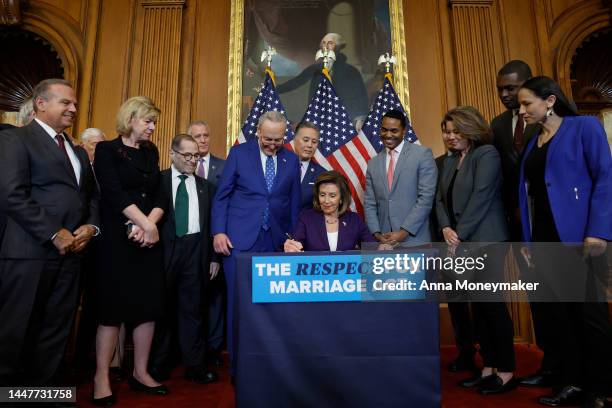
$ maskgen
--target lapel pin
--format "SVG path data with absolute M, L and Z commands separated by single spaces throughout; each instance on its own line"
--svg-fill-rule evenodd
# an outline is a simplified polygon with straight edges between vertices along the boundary
M 212 169 L 213 170 L 217 169 L 216 168 L 213 164 Z
M 346 225 L 347 225 L 345 221 L 342 221 L 342 225 L 346 227 Z
M 313 172 L 314 172 L 314 168 L 311 168 L 310 171 Z
M 286 162 L 286 159 L 284 158 L 281 160 L 284 162 Z

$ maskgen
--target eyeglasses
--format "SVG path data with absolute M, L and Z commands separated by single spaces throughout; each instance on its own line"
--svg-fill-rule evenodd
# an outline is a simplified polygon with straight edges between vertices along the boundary
M 172 149 L 174 153 L 181 155 L 186 161 L 190 161 L 193 160 L 197 161 L 202 157 L 200 154 L 182 153 Z

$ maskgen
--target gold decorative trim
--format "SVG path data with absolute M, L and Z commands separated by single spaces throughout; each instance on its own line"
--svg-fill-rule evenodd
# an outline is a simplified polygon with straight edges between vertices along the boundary
M 177 6 L 184 7 L 185 5 L 185 1 L 187 0 L 141 0 L 140 2 L 141 6 L 148 8 L 153 7 L 166 7 Z
M 405 41 L 404 21 L 402 0 L 389 0 L 389 7 L 391 23 L 391 32 L 392 52 L 396 57 L 397 63 L 394 69 L 394 87 L 411 121 L 412 117 L 410 114 L 410 105 L 408 81 L 407 57 Z
M 226 152 L 228 153 L 231 147 L 238 136 L 240 131 L 241 113 L 242 78 L 241 77 L 243 58 L 244 20 L 244 0 L 233 0 L 231 3 L 229 56 L 228 73 L 228 94 L 227 121 Z
M 242 90 L 242 80 L 241 76 L 243 65 L 244 15 L 244 0 L 231 0 L 231 12 L 228 72 L 228 92 L 226 151 L 228 152 L 239 134 L 241 126 Z M 403 9 L 402 0 L 389 0 L 389 7 L 392 32 L 391 31 L 392 51 L 398 61 L 394 69 L 394 86 L 408 114 L 410 115 L 407 63 L 405 40 Z
M 493 4 L 493 0 L 449 0 L 449 5 L 453 6 L 456 5 L 491 5 Z

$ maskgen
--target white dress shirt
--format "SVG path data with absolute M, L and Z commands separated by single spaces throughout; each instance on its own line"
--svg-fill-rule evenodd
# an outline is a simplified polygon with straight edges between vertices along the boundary
M 64 145 L 73 169 L 77 182 L 80 186 L 81 176 L 81 165 L 71 145 L 63 134 L 63 132 L 61 133 L 64 138 Z M 56 139 L 57 132 L 48 125 L 37 118 L 33 118 L 45 131 L 52 139 L 59 149 L 59 145 Z
M 333 252 L 337 250 L 338 236 L 338 231 L 334 232 L 327 232 L 328 241 L 330 249 Z
M 304 178 L 309 166 L 310 160 L 306 160 L 308 161 L 301 161 L 300 163 L 300 167 L 301 175 L 300 182 L 302 182 Z
M 199 159 L 202 160 L 201 165 L 204 167 L 205 171 L 206 179 L 210 178 L 209 177 L 210 161 L 210 153 L 207 153 L 207 154 Z M 200 163 L 200 161 L 198 164 L 199 167 Z
M 200 233 L 199 205 L 196 182 L 193 174 L 186 174 L 187 178 L 185 180 L 186 188 L 189 196 L 188 219 L 188 227 L 187 234 Z M 181 180 L 179 177 L 182 174 L 172 165 L 171 167 L 172 181 L 173 207 L 175 202 L 177 190 Z
M 265 178 L 266 168 L 266 164 L 267 158 L 268 156 L 260 149 L 260 155 L 262 166 L 264 176 Z M 276 153 L 273 157 L 275 172 L 275 176 L 277 173 L 277 157 Z
M 405 142 L 404 140 L 394 149 L 394 166 L 393 170 L 395 171 L 395 169 L 397 165 L 398 159 L 400 155 Z M 385 167 L 388 173 L 389 164 L 391 156 L 390 152 L 391 151 L 387 149 L 386 162 Z

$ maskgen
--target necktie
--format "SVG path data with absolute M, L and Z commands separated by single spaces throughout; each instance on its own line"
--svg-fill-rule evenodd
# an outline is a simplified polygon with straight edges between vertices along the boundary
M 388 152 L 390 157 L 387 173 L 387 179 L 389 191 L 391 191 L 392 186 L 393 182 L 394 172 L 394 166 L 395 162 L 394 158 L 395 152 L 396 151 L 392 150 Z
M 65 142 L 64 138 L 62 134 L 57 134 L 55 137 L 59 147 L 62 151 L 63 152 L 69 166 L 76 178 L 76 175 L 71 161 L 68 155 L 67 150 L 65 146 Z
M 265 173 L 265 179 L 268 192 L 271 191 L 275 176 L 274 160 L 272 156 L 267 156 L 266 160 Z M 270 210 L 269 205 L 269 201 L 267 201 L 264 211 L 263 221 L 262 228 L 267 231 L 270 228 L 269 223 Z
M 301 176 L 300 181 L 303 181 L 304 178 L 308 167 L 308 162 L 301 162 Z
M 519 114 L 518 113 L 518 118 L 514 132 L 514 146 L 517 151 L 517 152 L 521 153 L 523 149 L 524 145 L 524 139 L 523 141 L 524 131 L 524 122 L 523 115 Z
M 206 178 L 205 159 L 203 158 L 198 161 L 198 166 L 196 172 L 196 173 L 199 177 Z
M 181 237 L 187 234 L 188 229 L 189 211 L 189 198 L 186 186 L 185 180 L 187 179 L 187 175 L 179 175 L 180 181 L 177 190 L 175 200 L 175 226 L 176 236 Z

